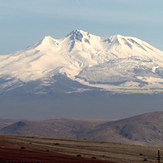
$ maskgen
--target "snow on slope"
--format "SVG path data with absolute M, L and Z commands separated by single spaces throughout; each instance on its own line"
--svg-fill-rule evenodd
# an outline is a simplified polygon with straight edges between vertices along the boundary
M 61 74 L 84 85 L 102 88 L 105 90 L 123 93 L 127 92 L 134 93 L 144 93 L 163 92 L 163 52 L 157 49 L 145 42 L 136 38 L 117 35 L 104 38 L 102 37 L 96 36 L 84 31 L 79 30 L 75 30 L 62 39 L 55 39 L 49 36 L 47 36 L 38 43 L 28 48 L 28 49 L 4 56 L 0 55 L 0 90 L 7 88 L 7 91 L 21 86 L 25 83 L 38 80 L 41 80 L 43 85 L 55 83 L 53 79 L 56 75 Z

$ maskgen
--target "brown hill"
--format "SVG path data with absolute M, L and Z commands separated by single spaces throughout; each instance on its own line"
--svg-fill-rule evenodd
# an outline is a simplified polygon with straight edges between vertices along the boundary
M 20 121 L 8 126 L 1 129 L 0 134 L 9 134 L 22 135 L 45 136 L 51 137 L 74 138 L 81 138 L 104 141 L 113 142 L 132 144 L 150 145 L 161 146 L 163 145 L 163 112 L 151 112 L 153 113 L 148 113 L 121 120 L 113 121 L 105 122 L 107 121 L 99 121 L 79 120 L 67 119 L 49 120 L 36 122 L 28 121 Z
M 17 120 L 5 119 L 0 119 L 0 129 L 1 129 L 14 123 L 18 121 Z
M 136 116 L 129 118 L 111 122 L 109 122 L 96 126 L 96 128 L 88 132 L 84 135 L 81 136 L 83 137 L 91 137 L 92 139 L 99 140 L 115 142 L 124 143 L 138 144 L 151 145 L 162 146 L 163 144 L 163 112 L 151 112 L 153 113 L 148 113 Z
M 23 135 L 42 136 L 47 136 L 60 137 L 64 138 L 66 137 L 73 138 L 77 138 L 79 137 L 81 133 L 86 132 L 93 129 L 93 128 L 102 123 L 107 122 L 104 120 L 83 120 L 65 119 L 57 119 L 55 120 L 36 121 L 19 121 L 3 128 L 0 131 L 1 134 L 18 135 Z

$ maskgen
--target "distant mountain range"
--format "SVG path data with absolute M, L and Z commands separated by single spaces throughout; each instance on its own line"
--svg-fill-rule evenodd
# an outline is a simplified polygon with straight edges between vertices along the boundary
M 130 118 L 112 121 L 92 120 L 85 120 L 63 119 L 52 120 L 38 121 L 19 121 L 5 126 L 0 124 L 1 128 L 0 130 L 0 134 L 28 135 L 37 136 L 59 137 L 66 138 L 75 138 L 95 140 L 103 141 L 114 142 L 129 144 L 149 145 L 152 146 L 163 146 L 163 112 L 153 112 L 135 116 Z M 4 124 L 1 119 L 0 123 Z M 6 119 L 5 122 L 6 124 Z
M 159 93 L 163 92 L 163 52 L 157 49 L 145 42 L 136 38 L 132 37 L 117 35 L 105 37 L 96 36 L 81 30 L 75 30 L 62 39 L 55 39 L 49 36 L 47 36 L 36 44 L 21 51 L 6 55 L 0 55 L 0 94 L 2 95 L 6 94 L 21 95 L 23 94 L 28 95 L 37 95 L 56 94 L 58 93 L 65 94 L 86 92 L 97 91 L 101 91 L 117 93 Z

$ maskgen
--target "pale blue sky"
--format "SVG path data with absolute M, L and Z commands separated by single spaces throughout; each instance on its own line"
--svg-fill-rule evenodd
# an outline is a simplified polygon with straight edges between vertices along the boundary
M 127 35 L 137 37 L 145 41 L 162 50 L 163 50 L 163 0 L 0 0 L 0 54 L 3 54 L 26 48 L 28 45 L 32 45 L 40 40 L 46 35 L 50 35 L 56 38 L 62 38 L 70 32 L 75 29 L 81 29 L 97 35 L 106 36 L 117 34 Z

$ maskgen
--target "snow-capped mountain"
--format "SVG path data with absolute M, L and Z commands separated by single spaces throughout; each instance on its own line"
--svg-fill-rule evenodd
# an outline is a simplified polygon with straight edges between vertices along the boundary
M 0 55 L 0 94 L 15 91 L 28 93 L 41 94 L 60 92 L 65 93 L 89 91 L 91 90 L 98 89 L 102 91 L 107 91 L 119 93 L 158 93 L 163 92 L 163 52 L 157 49 L 145 42 L 136 38 L 118 35 L 107 37 L 96 36 L 84 31 L 79 30 L 75 30 L 62 39 L 55 39 L 49 36 L 47 36 L 36 44 L 21 51 L 6 55 Z

